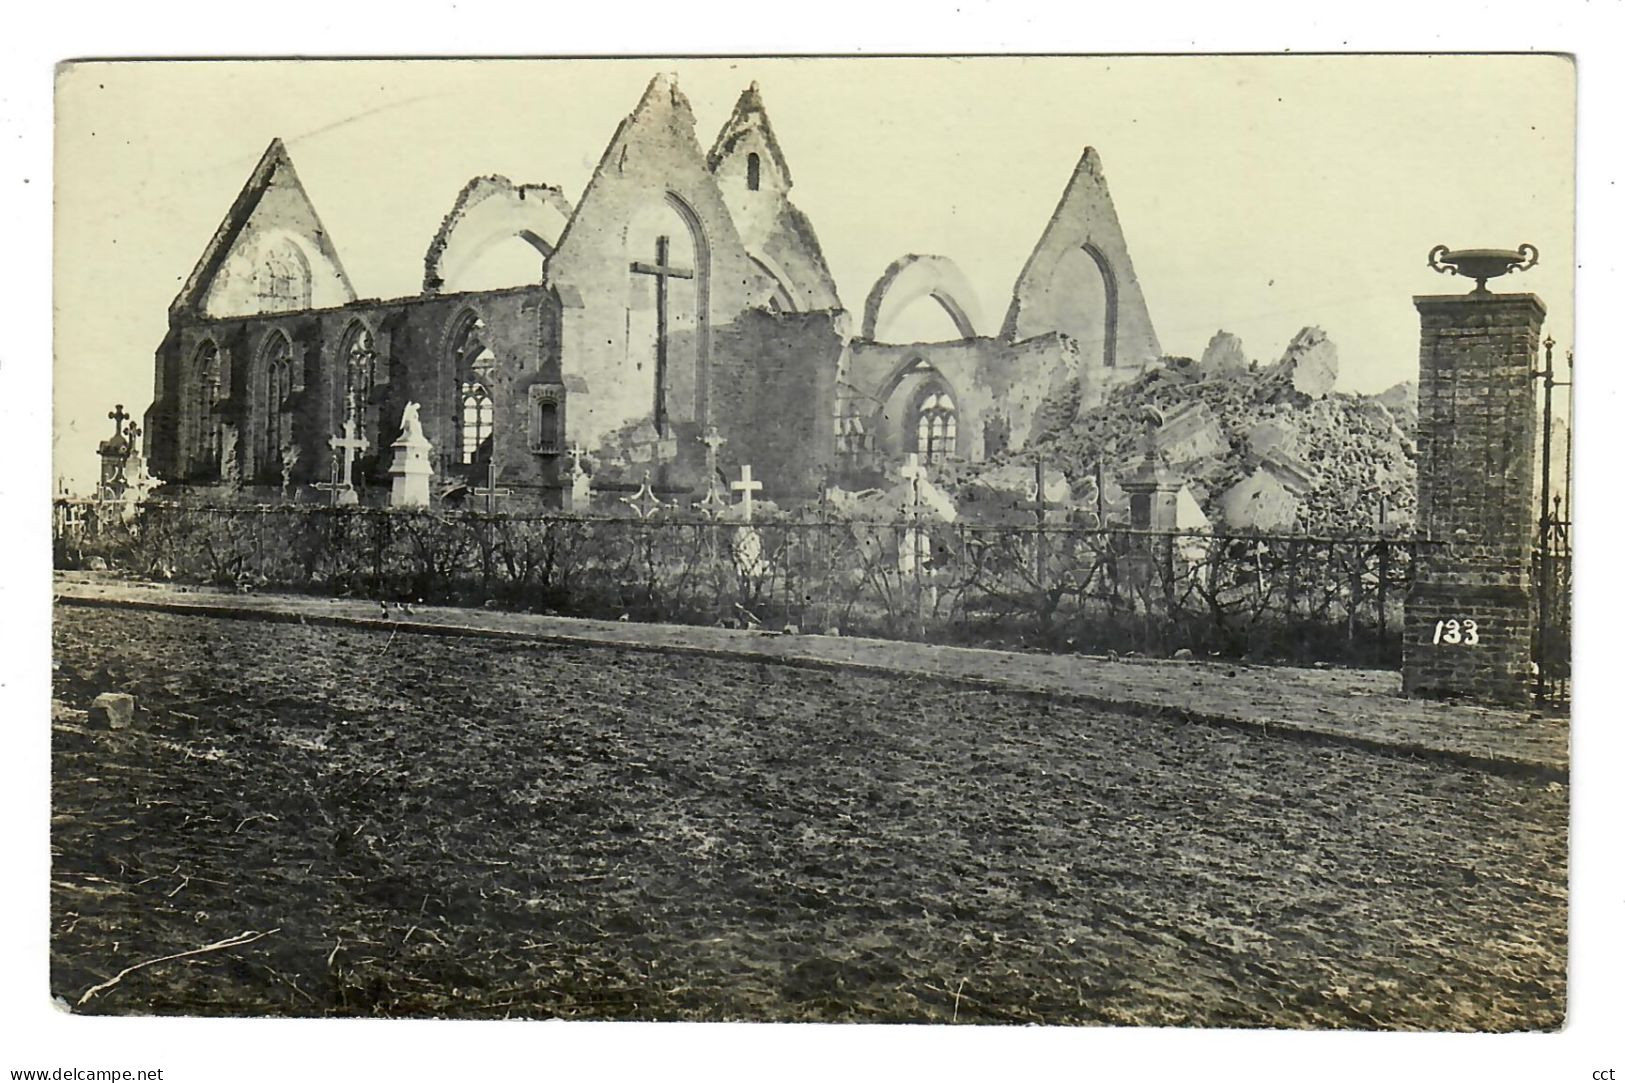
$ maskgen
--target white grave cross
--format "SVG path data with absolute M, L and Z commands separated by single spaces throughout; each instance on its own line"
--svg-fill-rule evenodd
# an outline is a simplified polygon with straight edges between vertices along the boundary
M 368 450 L 369 444 L 365 438 L 356 434 L 356 424 L 354 418 L 345 420 L 343 436 L 330 437 L 329 445 L 339 455 L 342 463 L 340 481 L 343 487 L 348 488 L 352 486 L 351 471 L 352 457 Z
M 730 488 L 735 491 L 742 493 L 742 498 L 744 522 L 752 522 L 754 502 L 754 493 L 761 491 L 763 487 L 761 481 L 753 479 L 752 468 L 748 463 L 741 467 L 741 477 L 739 481 L 731 483 Z

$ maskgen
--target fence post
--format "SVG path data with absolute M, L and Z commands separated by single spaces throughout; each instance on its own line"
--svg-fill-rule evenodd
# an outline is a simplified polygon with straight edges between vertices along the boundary
M 1384 538 L 1379 544 L 1379 567 L 1377 585 L 1378 634 L 1380 657 L 1386 658 L 1388 634 L 1386 607 L 1388 581 L 1390 573 L 1390 561 L 1389 542 Z

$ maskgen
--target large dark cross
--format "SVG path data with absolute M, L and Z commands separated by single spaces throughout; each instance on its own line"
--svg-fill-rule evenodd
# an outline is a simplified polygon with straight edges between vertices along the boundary
M 132 415 L 126 413 L 122 404 L 117 404 L 114 412 L 109 412 L 108 417 L 115 422 L 115 437 L 122 433 L 125 421 L 132 419 Z
M 659 435 L 665 436 L 667 407 L 666 403 L 668 355 L 668 278 L 694 279 L 694 270 L 677 268 L 668 264 L 670 237 L 661 236 L 656 239 L 656 258 L 653 264 L 635 261 L 630 265 L 633 273 L 651 275 L 656 278 L 656 356 L 654 426 Z

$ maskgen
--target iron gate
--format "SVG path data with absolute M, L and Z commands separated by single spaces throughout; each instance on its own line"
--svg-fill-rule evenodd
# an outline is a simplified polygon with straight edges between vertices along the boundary
M 1569 704 L 1571 667 L 1572 529 L 1572 391 L 1573 351 L 1566 353 L 1570 380 L 1557 382 L 1553 361 L 1554 339 L 1545 339 L 1545 367 L 1532 375 L 1544 384 L 1541 438 L 1540 515 L 1532 564 L 1536 591 L 1536 619 L 1532 647 L 1536 667 L 1535 693 L 1538 703 L 1555 706 Z M 1568 421 L 1563 430 L 1563 446 L 1557 450 L 1562 474 L 1554 474 L 1554 436 L 1557 422 L 1553 412 L 1553 390 L 1557 387 L 1569 388 Z

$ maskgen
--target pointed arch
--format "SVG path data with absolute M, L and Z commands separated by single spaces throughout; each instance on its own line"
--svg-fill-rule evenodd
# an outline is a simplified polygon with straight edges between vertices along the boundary
M 259 438 L 256 445 L 259 466 L 263 468 L 279 465 L 283 460 L 283 449 L 293 443 L 293 394 L 296 388 L 297 375 L 291 340 L 280 328 L 272 328 L 265 337 L 257 354 L 256 372 L 259 402 L 257 413 Z
M 309 308 L 312 294 L 312 281 L 310 263 L 301 246 L 291 235 L 284 234 L 268 240 L 259 252 L 253 273 L 255 303 L 259 312 L 293 311 Z
M 688 231 L 693 245 L 697 280 L 703 283 L 709 276 L 710 252 L 709 239 L 700 217 L 690 204 L 679 193 L 668 190 L 665 197 L 666 204 L 681 219 Z
M 368 414 L 377 380 L 378 356 L 373 328 L 359 316 L 352 319 L 340 337 L 337 361 L 343 378 L 335 383 L 341 395 L 338 413 L 340 425 L 353 421 L 359 434 L 367 435 Z
M 964 443 L 959 430 L 963 421 L 963 402 L 952 380 L 920 354 L 913 354 L 903 360 L 880 386 L 876 399 L 879 406 L 871 421 L 884 453 L 895 456 L 918 453 L 923 461 L 938 462 L 963 455 Z
M 628 260 L 624 346 L 630 379 L 638 381 L 637 397 L 647 396 L 652 426 L 664 437 L 672 423 L 691 421 L 704 415 L 710 339 L 711 248 L 705 227 L 691 205 L 679 194 L 668 189 L 661 200 L 644 205 L 628 220 L 625 237 Z
M 1118 315 L 1118 286 L 1116 273 L 1106 255 L 1091 242 L 1085 242 L 1082 246 L 1084 252 L 1091 257 L 1099 271 L 1104 289 L 1103 336 L 1103 364 L 1107 367 L 1115 367 L 1116 361 Z
M 213 338 L 207 338 L 194 350 L 193 361 L 194 434 L 191 458 L 195 469 L 206 473 L 219 469 L 223 424 L 220 404 L 226 393 L 222 353 Z
M 925 464 L 937 464 L 955 456 L 958 449 L 958 406 L 946 383 L 939 375 L 924 382 L 915 395 L 910 413 L 910 430 L 914 436 L 913 450 Z
M 909 254 L 893 262 L 875 283 L 866 300 L 861 337 L 871 341 L 883 341 L 885 332 L 903 310 L 915 302 L 928 297 L 940 305 L 953 322 L 961 338 L 976 338 L 980 313 L 974 290 L 969 280 L 951 259 L 937 255 Z
M 490 345 L 489 331 L 481 312 L 473 306 L 464 306 L 449 322 L 443 353 L 451 376 L 452 423 L 448 430 L 456 434 L 452 449 L 453 461 L 465 468 L 489 462 L 492 454 L 497 420 L 495 409 L 495 380 L 498 360 Z
M 778 272 L 765 255 L 761 256 L 751 255 L 751 261 L 770 283 L 774 291 L 769 299 L 769 308 L 774 311 L 784 313 L 800 311 L 800 306 L 796 297 L 788 285 L 784 275 Z
M 260 311 L 256 304 L 254 274 L 257 261 L 255 238 L 275 236 L 295 239 L 311 277 L 312 296 L 306 307 L 333 307 L 355 301 L 355 293 L 328 233 L 305 192 L 281 139 L 272 140 L 168 309 L 172 317 L 188 310 L 211 317 L 250 315 Z
M 425 293 L 475 291 L 541 282 L 545 260 L 552 255 L 573 211 L 560 189 L 540 184 L 515 184 L 504 176 L 488 176 L 471 179 L 462 189 L 425 255 Z

